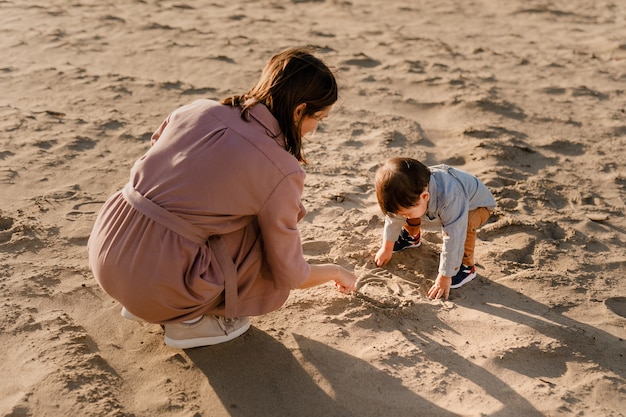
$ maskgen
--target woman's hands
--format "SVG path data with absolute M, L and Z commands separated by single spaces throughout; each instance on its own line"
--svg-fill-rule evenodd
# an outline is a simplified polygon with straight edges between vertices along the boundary
M 346 294 L 356 290 L 356 277 L 354 274 L 343 268 L 338 266 L 338 271 L 339 275 L 338 278 L 335 278 L 335 285 L 341 293 Z
M 299 287 L 302 289 L 311 287 L 323 284 L 329 281 L 334 281 L 335 285 L 339 291 L 345 294 L 352 292 L 356 289 L 356 277 L 353 273 L 342 267 L 332 264 L 317 264 L 315 265 L 311 265 L 311 272 L 308 279 Z

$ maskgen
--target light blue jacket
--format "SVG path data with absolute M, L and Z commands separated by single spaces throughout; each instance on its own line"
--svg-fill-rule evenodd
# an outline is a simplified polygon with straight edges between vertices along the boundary
M 439 273 L 446 276 L 454 276 L 461 265 L 467 231 L 469 211 L 482 207 L 494 210 L 496 203 L 494 197 L 486 186 L 475 176 L 464 171 L 443 164 L 429 167 L 431 174 L 428 190 L 430 195 L 426 215 L 430 221 L 440 221 L 442 225 L 442 237 L 443 241 L 440 259 Z M 386 241 L 396 241 L 406 221 L 404 217 L 389 213 L 386 217 L 383 236 Z

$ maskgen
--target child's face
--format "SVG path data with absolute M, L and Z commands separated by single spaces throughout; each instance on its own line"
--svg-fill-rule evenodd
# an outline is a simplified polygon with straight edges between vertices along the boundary
M 426 212 L 428 207 L 428 203 L 430 195 L 426 190 L 419 196 L 418 202 L 414 206 L 406 208 L 400 208 L 395 214 L 402 216 L 408 219 L 413 219 L 422 217 Z

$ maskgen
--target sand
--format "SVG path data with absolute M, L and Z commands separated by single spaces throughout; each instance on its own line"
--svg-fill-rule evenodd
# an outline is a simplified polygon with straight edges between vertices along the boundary
M 340 0 L 207 1 L 203 0 L 0 0 L 0 314 L 0 415 L 5 416 L 356 416 L 404 417 L 409 416 L 624 416 L 626 412 L 626 250 L 626 168 L 626 4 L 621 0 L 454 1 Z M 123 320 L 119 305 L 100 289 L 88 269 L 86 243 L 96 214 L 103 201 L 126 183 L 130 167 L 149 146 L 149 136 L 172 109 L 201 97 L 217 99 L 249 89 L 270 56 L 286 47 L 312 45 L 338 75 L 341 97 L 330 117 L 306 143 L 307 181 L 303 201 L 309 212 L 300 225 L 305 253 L 311 263 L 335 262 L 356 271 L 360 278 L 358 293 L 343 296 L 330 285 L 294 292 L 280 310 L 252 320 L 252 330 L 225 345 L 181 351 L 164 346 L 161 326 Z M 388 156 L 409 155 L 430 164 L 446 163 L 477 174 L 493 191 L 499 206 L 477 240 L 478 277 L 443 301 L 429 300 L 425 294 L 436 275 L 441 240 L 436 227 L 425 230 L 423 246 L 396 254 L 384 269 L 373 264 L 383 225 L 373 189 L 373 172 Z

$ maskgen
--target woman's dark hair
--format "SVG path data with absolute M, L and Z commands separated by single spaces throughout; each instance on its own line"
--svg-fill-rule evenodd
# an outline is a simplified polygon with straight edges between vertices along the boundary
M 375 182 L 376 194 L 379 205 L 383 214 L 396 213 L 402 208 L 409 208 L 414 206 L 418 203 L 420 195 L 426 190 L 430 180 L 430 170 L 423 164 L 417 160 L 411 158 L 401 157 L 396 157 L 390 159 L 376 171 Z
M 249 109 L 259 103 L 264 104 L 277 120 L 286 140 L 285 149 L 302 162 L 306 162 L 303 153 L 303 146 L 300 130 L 303 117 L 312 115 L 335 103 L 338 98 L 338 89 L 335 77 L 329 68 L 308 49 L 304 48 L 290 48 L 272 57 L 266 65 L 257 84 L 246 93 L 242 95 L 229 97 L 222 100 L 222 104 L 241 108 L 242 119 L 247 120 Z M 297 106 L 303 103 L 306 105 L 303 114 L 298 123 L 294 123 L 294 112 Z

